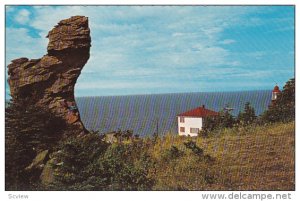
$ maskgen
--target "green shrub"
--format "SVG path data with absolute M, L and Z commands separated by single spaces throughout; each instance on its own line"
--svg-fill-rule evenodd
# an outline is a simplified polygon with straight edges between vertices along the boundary
M 204 137 L 207 137 L 209 132 L 217 129 L 230 128 L 232 128 L 236 122 L 236 120 L 230 112 L 226 110 L 221 110 L 218 116 L 210 117 L 206 117 L 204 120 L 203 130 L 200 134 Z
M 196 145 L 196 143 L 192 141 L 187 141 L 189 142 L 184 142 L 185 147 L 189 149 L 195 154 L 198 156 L 203 156 L 203 149 L 202 149 Z
M 173 160 L 178 158 L 184 155 L 184 152 L 178 149 L 176 146 L 172 145 L 170 149 L 168 149 L 164 152 L 162 157 L 164 161 L 165 160 Z
M 245 104 L 244 111 L 239 113 L 237 119 L 237 121 L 239 124 L 244 126 L 249 125 L 255 122 L 256 118 L 255 112 L 254 108 L 250 105 L 250 102 L 248 102 Z
M 55 158 L 56 163 L 52 164 L 55 171 L 55 183 L 50 186 L 50 190 L 94 190 L 103 188 L 107 185 L 107 181 L 102 178 L 102 173 L 99 168 L 98 161 L 100 156 L 104 154 L 106 150 L 109 145 L 103 141 L 101 136 L 96 133 L 92 133 L 84 136 L 78 137 L 74 135 L 70 137 L 61 143 L 57 148 L 52 157 Z
M 56 174 L 56 182 L 49 188 L 52 190 L 150 190 L 153 184 L 153 180 L 148 177 L 148 172 L 152 164 L 150 158 L 143 150 L 143 148 L 139 142 L 127 144 L 109 144 L 105 142 L 96 134 L 89 134 L 81 138 L 76 137 L 70 138 L 61 145 L 56 155 L 58 165 L 54 166 Z
M 105 174 L 105 177 L 110 181 L 108 186 L 104 190 L 151 190 L 154 181 L 148 176 L 149 170 L 154 165 L 149 155 L 133 143 L 125 145 L 123 144 L 115 144 L 109 147 L 104 156 L 99 159 L 99 163 L 101 168 Z

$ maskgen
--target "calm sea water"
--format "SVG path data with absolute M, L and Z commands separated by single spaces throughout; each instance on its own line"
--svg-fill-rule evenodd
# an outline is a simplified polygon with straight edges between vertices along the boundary
M 236 115 L 243 110 L 245 103 L 249 101 L 256 111 L 257 116 L 267 109 L 271 99 L 271 91 L 265 90 L 260 91 L 228 92 L 211 92 L 189 93 L 167 94 L 138 95 L 120 96 L 86 97 L 75 98 L 81 115 L 82 120 L 87 128 L 90 130 L 98 130 L 102 133 L 113 131 L 118 129 L 125 130 L 133 130 L 134 134 L 138 134 L 141 136 L 152 135 L 156 131 L 157 123 L 158 121 L 159 134 L 162 135 L 168 132 L 177 133 L 177 126 L 176 115 L 191 109 L 204 105 L 208 109 L 219 111 L 227 105 L 233 108 L 232 114 Z

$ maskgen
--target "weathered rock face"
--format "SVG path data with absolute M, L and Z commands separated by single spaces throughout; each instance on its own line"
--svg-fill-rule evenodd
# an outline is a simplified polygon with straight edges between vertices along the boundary
M 74 16 L 70 18 L 61 21 L 48 33 L 49 43 L 47 49 L 48 54 L 39 59 L 33 59 L 21 58 L 13 60 L 11 64 L 8 65 L 8 81 L 10 88 L 12 98 L 16 97 L 17 95 L 23 97 L 35 97 L 37 105 L 48 108 L 52 112 L 64 118 L 68 123 L 77 127 L 82 132 L 87 132 L 80 118 L 74 98 L 74 87 L 82 69 L 88 60 L 90 55 L 89 52 L 91 44 L 90 31 L 88 24 L 88 18 L 83 16 Z

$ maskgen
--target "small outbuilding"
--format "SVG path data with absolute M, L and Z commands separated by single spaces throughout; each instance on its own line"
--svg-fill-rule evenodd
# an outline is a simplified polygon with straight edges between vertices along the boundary
M 220 113 L 205 108 L 204 104 L 202 107 L 199 107 L 177 115 L 178 123 L 178 131 L 179 135 L 186 136 L 197 136 L 202 129 L 204 124 L 205 118 L 210 117 L 218 116 L 219 114 Z

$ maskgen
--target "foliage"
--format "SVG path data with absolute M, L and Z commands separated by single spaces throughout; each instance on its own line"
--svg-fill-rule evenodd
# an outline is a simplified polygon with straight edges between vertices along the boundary
M 160 140 L 158 140 L 154 147 L 150 148 L 149 152 L 152 154 L 157 153 L 163 153 L 161 154 L 155 154 L 155 168 L 152 172 L 151 177 L 155 179 L 155 184 L 152 190 L 199 190 L 204 189 L 205 186 L 215 183 L 216 179 L 215 175 L 211 170 L 211 166 L 213 165 L 213 161 L 208 161 L 207 158 L 208 154 L 204 154 L 204 150 L 202 149 L 193 141 L 198 138 L 194 138 L 192 142 L 189 137 L 188 142 L 186 137 L 178 136 L 171 136 L 167 135 L 167 136 Z
M 209 116 L 205 118 L 204 121 L 201 135 L 204 137 L 206 137 L 208 134 L 208 132 L 213 130 L 217 128 L 218 127 L 219 117 L 213 117 Z
M 94 133 L 93 133 L 80 137 L 74 135 L 70 137 L 61 143 L 57 148 L 57 150 L 52 157 L 55 158 L 55 164 L 52 164 L 55 171 L 56 184 L 52 186 L 56 190 L 81 190 L 79 189 L 93 190 L 94 184 L 100 185 L 104 182 L 99 178 L 101 178 L 96 165 L 98 159 L 100 155 L 104 153 L 108 145 L 104 142 L 103 142 L 101 137 Z
M 287 82 L 283 88 L 282 92 L 278 95 L 277 100 L 270 106 L 268 110 L 264 112 L 261 116 L 261 122 L 267 123 L 272 122 L 270 123 L 279 122 L 286 122 L 293 121 L 295 118 L 295 79 L 293 78 Z
M 150 156 L 145 153 L 140 147 L 136 146 L 138 144 L 132 144 L 126 145 L 122 144 L 118 144 L 109 147 L 109 148 L 102 158 L 99 159 L 100 166 L 109 182 L 109 185 L 106 186 L 104 190 L 149 190 L 153 185 L 154 180 L 148 177 L 148 173 L 150 169 L 153 165 Z
M 136 137 L 133 135 L 133 131 L 131 130 L 127 130 L 123 131 L 119 129 L 115 134 L 114 136 L 118 139 L 118 142 L 120 142 L 124 140 L 128 140 L 134 138 L 132 137 Z
M 241 125 L 248 125 L 254 123 L 254 122 L 256 119 L 255 111 L 253 107 L 250 104 L 250 102 L 248 102 L 245 104 L 244 111 L 239 113 L 237 118 L 237 122 Z
M 5 112 L 5 167 L 6 189 L 9 190 L 16 190 L 29 189 L 32 187 L 32 183 L 35 183 L 37 178 L 36 172 L 30 172 L 24 170 L 31 163 L 33 159 L 39 151 L 44 150 L 51 149 L 56 143 L 63 130 L 66 128 L 64 121 L 60 118 L 48 112 L 43 108 L 34 105 L 34 97 L 24 98 L 17 96 L 9 102 Z
M 219 113 L 219 115 L 214 117 L 206 117 L 204 120 L 203 130 L 200 134 L 205 137 L 208 135 L 208 132 L 216 129 L 231 128 L 233 127 L 236 122 L 236 121 L 232 114 L 227 110 L 221 110 Z
M 152 180 L 146 176 L 151 165 L 151 161 L 145 152 L 143 152 L 139 143 L 125 144 L 120 143 L 109 145 L 111 144 L 105 143 L 97 134 L 90 134 L 80 138 L 71 138 L 61 144 L 59 153 L 54 157 L 57 157 L 57 164 L 63 164 L 55 167 L 56 177 L 57 181 L 52 187 L 52 189 L 61 190 L 146 190 L 152 187 Z
M 189 149 L 195 154 L 198 156 L 203 156 L 203 149 L 202 149 L 196 145 L 196 143 L 192 141 L 187 141 L 189 142 L 184 142 L 185 147 Z
M 152 142 L 155 144 L 157 141 L 159 137 L 158 133 L 156 132 L 154 132 L 152 138 Z
M 219 117 L 218 122 L 219 128 L 232 128 L 235 123 L 235 120 L 232 114 L 227 110 L 221 110 L 223 111 L 219 112 Z
M 176 146 L 172 145 L 170 149 L 168 149 L 165 151 L 163 156 L 161 157 L 164 159 L 169 160 L 173 160 L 178 158 L 184 155 L 184 152 L 178 149 Z

